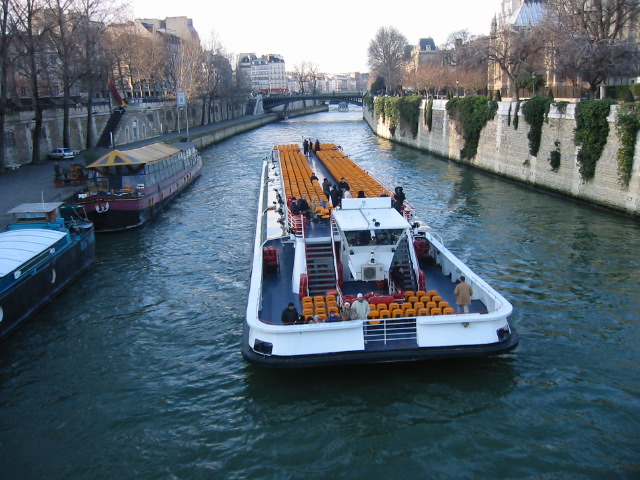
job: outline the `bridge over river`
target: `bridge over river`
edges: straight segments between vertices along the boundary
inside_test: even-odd
[[[279,106],[284,105],[284,111],[286,112],[290,104],[296,102],[300,102],[314,100],[331,104],[347,103],[363,106],[363,94],[360,92],[336,92],[334,93],[297,94],[291,95],[271,95],[262,97],[262,102],[264,110],[269,110]]]

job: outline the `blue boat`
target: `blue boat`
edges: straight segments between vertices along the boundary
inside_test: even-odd
[[[80,207],[65,206],[60,202],[46,203],[23,204],[12,209],[8,213],[13,214],[15,222],[8,225],[7,231],[0,233],[0,341],[4,339],[65,289],[89,267],[95,258],[95,242],[93,226],[91,222],[79,216]]]

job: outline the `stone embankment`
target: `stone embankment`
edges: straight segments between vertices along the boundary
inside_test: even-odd
[[[430,131],[424,120],[426,101],[422,102],[417,136],[413,138],[409,128],[398,127],[392,135],[387,123],[372,110],[364,107],[364,118],[376,134],[387,139],[422,150],[514,180],[539,188],[555,192],[575,199],[635,216],[640,218],[640,139],[636,143],[633,169],[628,186],[619,182],[617,156],[620,144],[615,127],[616,106],[612,106],[609,118],[610,129],[605,148],[597,164],[593,179],[588,181],[582,180],[577,159],[579,147],[574,144],[575,116],[575,105],[568,105],[564,113],[552,106],[542,132],[540,151],[537,156],[530,155],[527,135],[530,127],[521,115],[516,130],[513,120],[513,114],[516,110],[516,102],[499,102],[498,114],[482,128],[476,157],[469,159],[460,159],[460,152],[465,142],[445,110],[446,100],[434,100],[432,122]],[[561,149],[561,160],[558,168],[554,171],[549,163],[550,153],[557,149],[559,144]]]

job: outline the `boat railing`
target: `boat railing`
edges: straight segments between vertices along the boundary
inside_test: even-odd
[[[387,345],[396,345],[403,344],[409,346],[414,346],[417,341],[416,319],[412,317],[406,318],[383,319],[375,320],[370,320],[363,323],[364,340],[366,345],[371,346],[378,344]]]

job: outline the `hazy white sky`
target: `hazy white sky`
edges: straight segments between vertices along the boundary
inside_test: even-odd
[[[204,0],[132,0],[131,6],[135,18],[161,18],[179,16],[191,17],[203,43],[215,32],[229,53],[255,53],[259,56],[270,53],[283,54],[288,70],[292,70],[294,65],[306,61],[317,64],[321,73],[340,73],[354,71],[367,72],[367,48],[380,26],[397,28],[407,39],[410,44],[417,44],[420,38],[432,37],[438,46],[445,42],[449,33],[467,28],[472,34],[488,34],[493,16],[500,8],[501,0],[446,0],[442,2],[416,0],[404,2],[377,2],[373,0],[324,0],[320,2],[303,2],[299,0],[277,0],[273,1],[237,0],[210,1]]]

